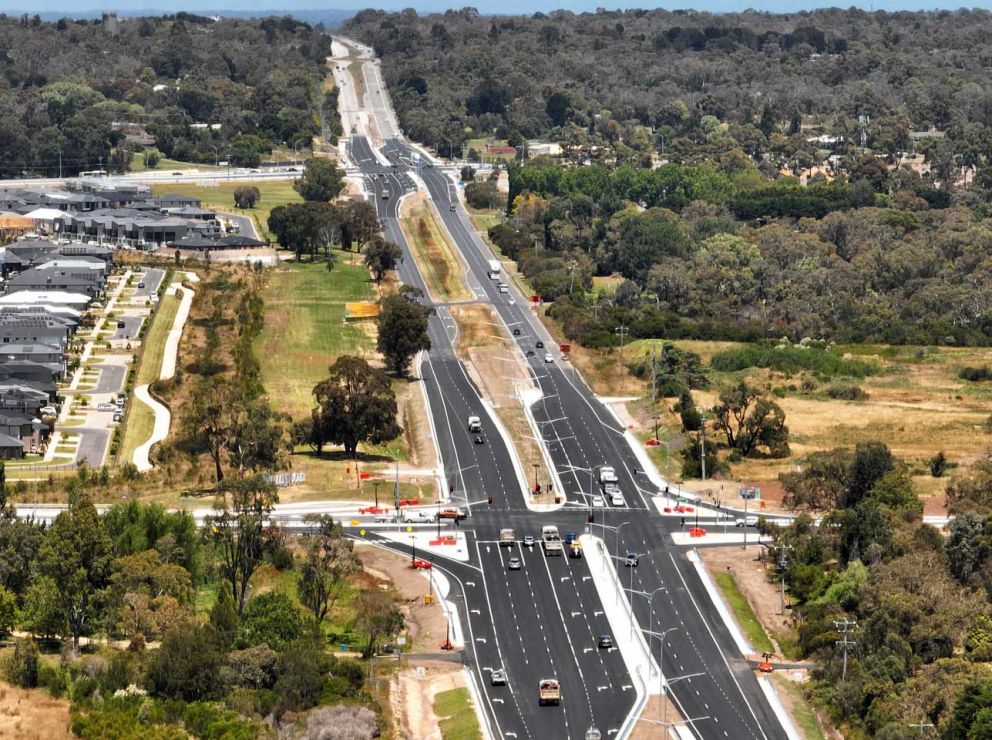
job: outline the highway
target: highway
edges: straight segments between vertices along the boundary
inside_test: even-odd
[[[446,564],[465,592],[465,612],[462,617],[471,634],[472,665],[496,735],[522,738],[581,737],[590,726],[617,730],[634,702],[631,682],[619,651],[594,650],[597,637],[610,631],[584,560],[546,559],[538,548],[524,552],[517,544],[512,551],[497,546],[500,527],[515,526],[523,534],[539,535],[541,525],[523,504],[525,482],[501,436],[492,432],[494,424],[454,350],[457,328],[446,307],[431,300],[397,220],[401,193],[413,191],[415,184],[408,172],[379,164],[366,138],[353,137],[349,154],[362,168],[366,185],[373,195],[387,238],[403,246],[404,258],[398,269],[400,281],[425,291],[424,303],[435,311],[428,326],[432,345],[419,370],[430,404],[434,437],[445,470],[442,484],[452,488],[451,502],[464,507],[471,516],[463,523],[474,556],[470,564]],[[539,707],[536,700],[539,678],[559,678],[565,699],[561,707]],[[475,444],[466,424],[469,415],[482,416],[486,444]],[[490,671],[505,668],[509,680],[506,687],[490,686]],[[507,571],[507,561],[514,553],[524,561],[521,571]]]
[[[700,738],[778,738],[786,735],[682,549],[671,543],[675,520],[660,516],[651,498],[661,492],[645,476],[621,426],[562,357],[524,297],[512,285],[502,294],[486,273],[492,253],[473,230],[450,179],[398,136],[374,62],[363,64],[365,86],[375,124],[388,135],[382,150],[390,165],[379,162],[365,137],[354,136],[349,151],[379,208],[388,238],[404,246],[406,256],[399,277],[405,282],[423,288],[396,220],[398,195],[413,188],[411,173],[423,182],[453,240],[470,268],[470,285],[483,294],[506,326],[522,330],[513,338],[544,398],[533,409],[549,454],[571,506],[551,514],[531,513],[524,504],[524,481],[512,479],[512,456],[495,434],[482,446],[474,445],[464,426],[468,413],[478,413],[479,398],[453,353],[454,327],[442,305],[431,322],[432,349],[422,371],[434,420],[435,437],[446,471],[458,471],[456,490],[471,501],[493,495],[494,505],[476,507],[466,525],[475,536],[475,557],[470,564],[451,567],[464,589],[473,640],[475,670],[486,693],[486,707],[497,735],[524,737],[581,737],[591,723],[605,733],[618,731],[634,701],[626,665],[600,650],[586,651],[608,627],[584,560],[545,558],[539,548],[522,554],[525,569],[509,573],[504,564],[509,554],[494,545],[500,527],[511,526],[519,534],[539,535],[541,524],[554,523],[564,532],[600,534],[620,558],[614,562],[642,630],[665,631],[663,674],[683,718],[694,720],[685,728]],[[590,473],[603,465],[614,466],[628,506],[595,509],[595,522],[588,523]],[[536,708],[536,681],[546,670],[561,681],[565,700],[561,708]],[[495,702],[506,690],[487,687],[484,667],[506,667],[513,701]],[[620,561],[626,552],[638,553],[640,566],[627,569]],[[660,640],[646,636],[657,659]],[[527,676],[530,680],[515,690],[514,677]],[[647,609],[653,593],[654,616]],[[535,349],[539,339],[548,349]],[[534,358],[523,354],[535,348]]]

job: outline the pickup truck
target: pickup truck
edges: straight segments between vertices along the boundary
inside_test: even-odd
[[[550,704],[559,705],[561,700],[561,695],[559,682],[554,679],[541,679],[539,686],[539,705],[544,706]]]
[[[515,542],[515,534],[513,529],[509,528],[500,529],[499,541],[499,545],[503,547],[512,547]]]
[[[616,483],[618,482],[618,478],[613,467],[607,466],[602,466],[600,469],[600,484]]]

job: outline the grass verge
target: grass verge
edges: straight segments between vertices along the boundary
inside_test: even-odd
[[[441,229],[433,212],[421,194],[407,198],[402,207],[401,224],[418,266],[432,296],[442,301],[467,300],[473,296],[461,278],[465,268]]]
[[[714,574],[714,578],[735,618],[756,651],[774,653],[774,648],[767,634],[737,584],[736,580],[732,574],[724,572]]]
[[[434,711],[439,720],[442,737],[446,740],[472,740],[483,737],[471,703],[467,688],[457,688],[438,693],[434,699]]]
[[[825,740],[825,737],[817,719],[816,715],[806,699],[801,687],[784,676],[780,675],[773,675],[772,679],[777,689],[787,696],[787,703],[791,710],[791,715],[799,730],[802,737],[806,740]]]
[[[173,325],[181,301],[174,295],[166,295],[161,300],[142,344],[142,351],[136,375],[135,386],[152,383],[160,377],[166,339]],[[149,439],[154,426],[154,416],[151,409],[142,402],[132,399],[131,407],[128,411],[117,459],[122,462],[131,460],[135,449]]]

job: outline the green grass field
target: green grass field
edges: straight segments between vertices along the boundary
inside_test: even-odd
[[[774,653],[774,648],[764,629],[743,594],[740,590],[733,575],[725,572],[714,573],[715,580],[730,608],[736,620],[743,630],[756,651]]]
[[[298,418],[308,412],[312,405],[312,388],[327,375],[327,369],[339,355],[350,353],[362,355],[373,351],[373,340],[361,324],[344,324],[345,302],[375,299],[367,268],[359,264],[349,264],[342,254],[329,273],[324,264],[290,263],[268,273],[268,281],[263,291],[265,307],[265,326],[254,348],[260,362],[264,386],[271,397],[279,399],[280,409]]]
[[[158,164],[154,169],[158,171],[198,169],[203,170],[213,170],[218,168],[211,164],[206,164],[190,162],[184,162],[163,157],[161,157]],[[129,171],[136,172],[142,172],[147,170],[145,163],[145,154],[142,152],[137,152],[133,156]]]
[[[161,371],[166,339],[173,325],[180,302],[174,295],[166,295],[162,299],[143,341],[143,347],[136,375],[135,386],[148,384],[158,379]],[[150,408],[142,402],[132,399],[122,436],[118,458],[120,462],[131,461],[135,448],[147,441],[151,434],[154,426],[154,416]]]
[[[302,199],[293,188],[293,180],[261,180],[253,182],[236,181],[219,183],[210,186],[187,183],[166,183],[153,185],[152,190],[155,195],[177,194],[199,198],[203,207],[227,213],[245,216],[253,218],[260,236],[268,238],[267,220],[272,209],[278,206],[293,203],[301,203]],[[259,189],[261,196],[254,209],[239,209],[234,207],[233,193],[237,187],[252,185]]]
[[[466,688],[457,688],[438,693],[434,700],[434,712],[440,719],[439,724],[444,740],[472,740],[483,737]]]

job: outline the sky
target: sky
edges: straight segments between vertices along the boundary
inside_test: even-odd
[[[123,15],[154,14],[183,10],[204,14],[218,13],[231,7],[241,12],[253,11],[283,14],[297,10],[332,12],[337,9],[355,11],[367,7],[376,7],[388,10],[400,10],[411,6],[424,13],[468,6],[476,7],[481,13],[526,14],[566,7],[574,12],[593,11],[599,7],[611,9],[660,7],[703,10],[713,12],[728,12],[754,8],[769,12],[789,12],[832,6],[848,7],[853,5],[870,10],[912,10],[953,9],[960,7],[992,8],[992,0],[980,0],[966,5],[959,0],[862,0],[853,3],[824,0],[768,0],[758,3],[753,0],[678,0],[662,3],[646,0],[642,2],[599,0],[483,0],[452,2],[440,0],[325,0],[323,4],[310,0],[237,0],[197,0],[134,0],[130,2],[110,0],[0,0],[0,11],[10,14],[33,13],[68,15],[81,14],[92,15],[104,10],[116,10]]]

